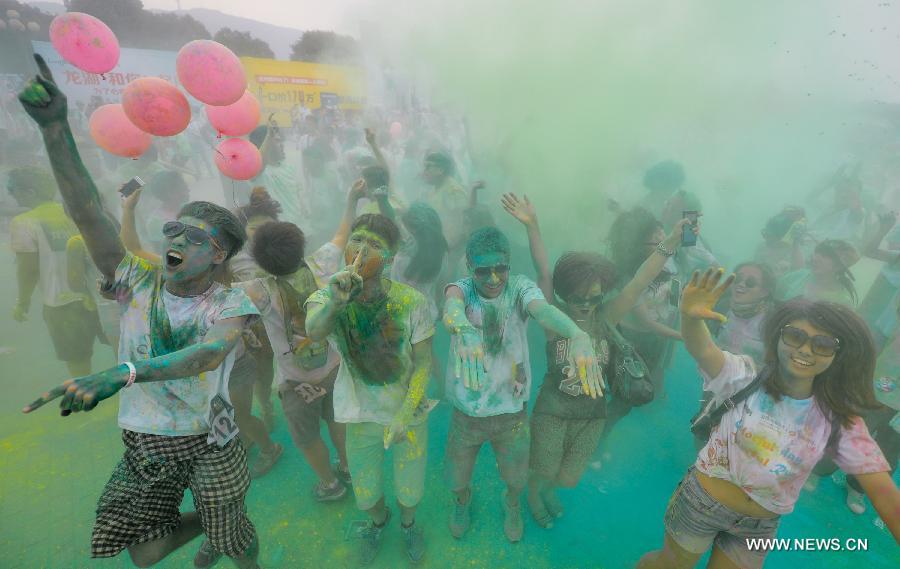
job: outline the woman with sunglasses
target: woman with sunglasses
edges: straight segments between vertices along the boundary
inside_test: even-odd
[[[746,399],[730,408],[713,427],[707,443],[672,496],[665,515],[664,549],[646,554],[637,565],[641,569],[661,568],[673,569],[694,567],[699,558],[712,547],[708,568],[759,568],[769,551],[748,549],[747,538],[774,538],[782,515],[790,513],[811,470],[827,450],[844,471],[854,474],[896,539],[900,540],[900,494],[889,474],[890,468],[859,415],[875,405],[872,382],[876,353],[866,324],[850,310],[840,304],[794,299],[771,313],[764,326],[765,359],[759,368],[750,357],[725,352],[713,342],[705,321],[724,321],[724,315],[714,312],[714,306],[734,280],[732,275],[720,284],[722,271],[707,270],[702,277],[696,271],[683,294],[681,328],[686,348],[699,365],[706,389],[723,403],[756,380],[760,385]]]
[[[727,319],[714,333],[716,344],[724,350],[733,353],[748,355],[757,363],[763,362],[764,344],[762,337],[762,325],[766,316],[775,306],[774,297],[776,285],[776,278],[771,268],[767,265],[755,262],[747,262],[739,265],[734,269],[735,279],[728,299],[722,307]]]
[[[576,372],[567,362],[570,340],[547,330],[547,348],[548,370],[538,395],[531,419],[530,475],[527,498],[533,518],[540,527],[552,528],[554,518],[562,517],[563,509],[556,492],[557,487],[576,487],[607,425],[607,401],[606,397],[592,398],[584,393]],[[589,252],[567,252],[557,262],[551,277],[535,210],[530,201],[510,193],[503,196],[502,203],[506,211],[526,226],[533,259],[542,293],[583,331],[589,334],[603,375],[610,360],[610,343],[608,332],[633,308],[648,285],[661,272],[666,261],[680,245],[682,228],[689,220],[682,220],[640,266],[635,275],[616,295],[608,297],[617,280],[615,265],[600,254]]]

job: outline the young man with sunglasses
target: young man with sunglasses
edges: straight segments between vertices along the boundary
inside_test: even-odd
[[[532,317],[549,332],[571,340],[570,363],[577,370],[584,392],[595,398],[602,395],[600,372],[589,335],[559,309],[549,304],[536,284],[522,275],[509,275],[510,246],[506,236],[496,228],[487,227],[473,233],[465,249],[470,276],[446,286],[444,322],[453,337],[447,375],[447,395],[454,407],[447,443],[448,477],[456,499],[449,521],[451,535],[460,539],[470,526],[471,478],[478,452],[489,441],[495,453],[500,474],[506,484],[501,504],[505,512],[504,531],[510,542],[520,542],[523,532],[520,499],[528,478],[530,437],[526,409],[531,390],[531,373],[527,342],[527,321]]]
[[[232,352],[246,324],[259,314],[242,290],[224,288],[212,279],[217,269],[244,245],[245,233],[237,219],[224,208],[207,202],[191,202],[181,209],[178,219],[165,224],[166,249],[161,267],[127,253],[112,221],[102,208],[95,184],[81,161],[68,121],[66,96],[58,89],[43,58],[35,56],[40,72],[18,96],[24,108],[39,126],[60,192],[97,268],[109,283],[121,306],[120,365],[89,376],[70,379],[22,409],[26,414],[61,396],[61,415],[90,410],[120,391],[119,421],[126,450],[99,499],[91,549],[92,557],[112,557],[126,549],[139,567],[149,567],[203,532],[208,536],[194,560],[197,567],[210,567],[224,552],[242,568],[257,568],[258,541],[243,501],[250,483],[244,450],[239,441],[226,385],[234,357]],[[190,487],[196,511],[180,514],[179,509],[186,488]]]

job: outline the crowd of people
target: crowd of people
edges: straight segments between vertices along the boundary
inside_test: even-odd
[[[576,486],[618,420],[666,392],[666,374],[678,342],[697,361],[705,398],[692,424],[699,454],[669,501],[661,529],[664,544],[638,561],[639,568],[691,568],[710,549],[709,567],[762,567],[767,549],[751,550],[745,539],[775,537],[781,517],[792,512],[802,490],[839,468],[846,473],[848,510],[859,515],[870,503],[900,542],[900,492],[891,478],[900,452],[900,235],[895,215],[867,209],[858,173],[843,167],[816,195],[829,194],[832,202],[812,210],[789,205],[765,223],[755,255],[734,267],[723,267],[702,231],[702,200],[686,189],[683,165],[661,161],[644,172],[645,196],[617,209],[604,247],[563,253],[553,263],[532,201],[508,191],[495,203],[483,204],[464,124],[437,113],[294,109],[291,129],[270,120],[249,135],[263,155],[263,171],[247,184],[217,178],[218,203],[196,200],[195,180],[213,177],[207,151],[215,135],[200,128],[154,147],[138,161],[112,163],[88,142],[78,119],[41,58],[36,57],[41,74],[21,87],[19,101],[34,125],[13,125],[43,149],[7,172],[10,244],[16,256],[18,295],[12,317],[25,320],[39,288],[50,341],[72,378],[26,406],[26,414],[58,399],[62,415],[91,410],[117,393],[124,454],[100,495],[91,543],[93,557],[111,557],[127,549],[135,565],[148,567],[202,534],[194,565],[208,568],[226,555],[240,567],[256,568],[260,542],[245,501],[250,484],[265,477],[287,451],[269,434],[280,411],[293,441],[317,479],[309,498],[326,503],[352,495],[369,520],[359,539],[359,565],[374,562],[393,514],[385,482],[385,457],[393,460],[393,497],[407,554],[413,563],[426,556],[426,529],[416,516],[418,504],[440,492],[425,486],[430,414],[441,396],[452,408],[444,468],[452,501],[446,529],[461,541],[472,528],[471,503],[492,500],[473,487],[473,471],[481,446],[490,443],[504,488],[500,501],[505,536],[512,544],[524,539],[524,510],[545,530],[565,513],[557,489]],[[545,331],[547,370],[533,369],[527,334],[530,319]],[[883,263],[870,289],[857,290],[852,268],[863,256]],[[96,372],[90,362],[96,339],[113,347],[118,365]],[[445,370],[433,355],[432,339],[440,326],[451,336]],[[534,269],[512,266],[514,244],[526,238]],[[525,235],[507,235],[496,218],[506,212]],[[128,195],[116,191],[135,176],[147,183]],[[184,490],[191,489],[195,511],[179,512]]]

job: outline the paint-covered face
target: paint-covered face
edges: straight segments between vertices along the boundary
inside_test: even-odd
[[[577,321],[586,321],[590,319],[602,304],[603,296],[603,289],[600,281],[595,281],[586,286],[578,290],[567,298],[562,299],[565,304],[565,310],[568,315]]]
[[[746,266],[741,268],[736,274],[733,289],[733,299],[735,303],[748,304],[760,301],[771,293],[764,288],[763,283],[762,271],[758,267],[750,266]]]
[[[509,277],[509,259],[508,255],[498,252],[479,254],[469,261],[468,267],[478,294],[485,298],[497,298],[503,292]]]
[[[810,262],[810,271],[817,276],[828,276],[834,274],[836,271],[836,266],[832,259],[831,259],[826,256],[819,253],[814,253]]]
[[[167,278],[175,282],[192,280],[205,275],[213,270],[215,266],[225,261],[226,253],[221,245],[219,230],[203,220],[189,216],[182,216],[178,220],[183,226],[184,230],[175,235],[166,237],[166,248],[163,260]]]
[[[784,379],[809,380],[825,371],[831,364],[835,357],[829,340],[834,340],[834,336],[828,332],[821,329],[804,319],[792,321],[781,331],[781,336],[778,343],[778,360]],[[828,352],[833,352],[829,357]]]
[[[246,227],[246,231],[248,236],[248,240],[253,238],[257,229],[263,225],[267,223],[277,221],[273,218],[268,216],[259,215],[250,217],[247,223]]]
[[[425,162],[422,177],[425,182],[431,185],[437,185],[442,181],[445,174],[443,168],[433,162]]]
[[[391,259],[392,253],[386,240],[382,237],[364,227],[360,227],[350,235],[345,251],[345,261],[348,266],[356,259],[357,255],[361,253],[360,262],[358,273],[365,280],[381,275],[385,266]]]

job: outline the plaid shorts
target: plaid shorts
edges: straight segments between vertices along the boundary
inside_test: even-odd
[[[245,452],[237,437],[222,449],[206,442],[207,435],[177,436],[164,436],[145,434],[124,430],[122,436],[126,448],[124,456],[116,467],[99,500],[91,547],[93,557],[112,557],[130,546],[162,538],[174,532],[180,522],[180,507],[185,489],[190,488],[195,508],[207,537],[216,550],[233,557],[243,554],[255,538],[255,528],[247,516],[244,500],[250,481]]]

